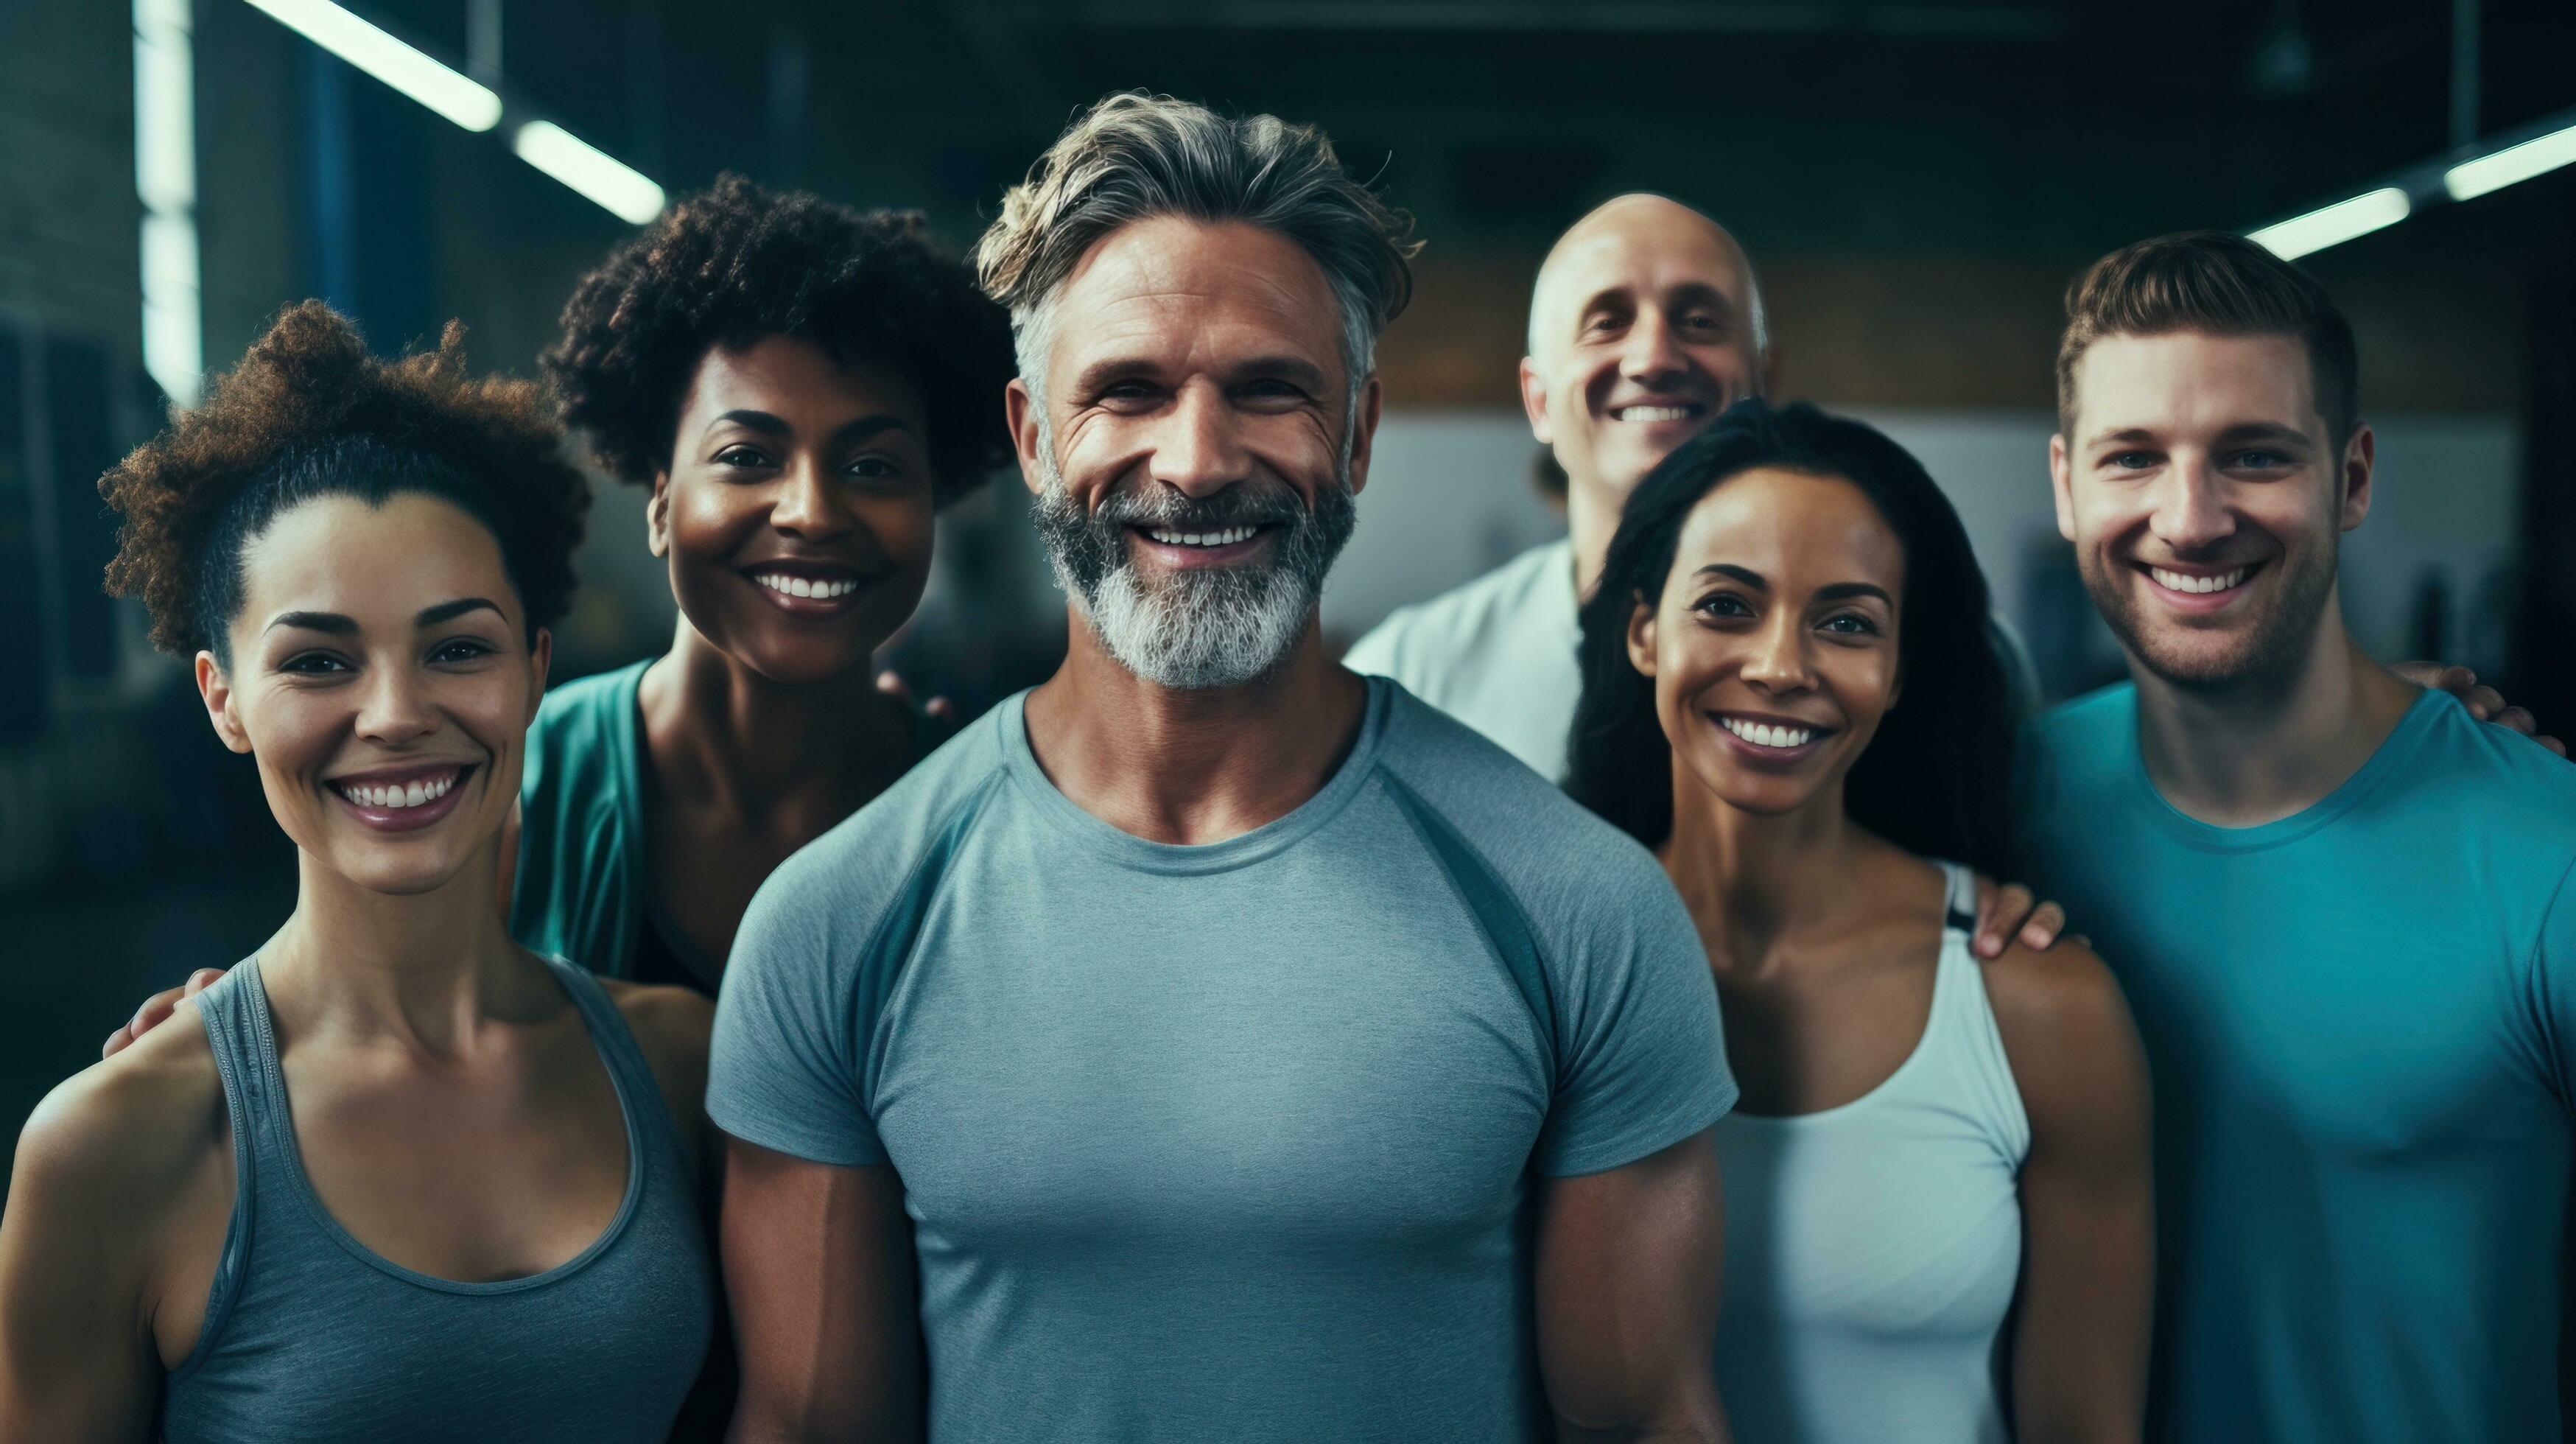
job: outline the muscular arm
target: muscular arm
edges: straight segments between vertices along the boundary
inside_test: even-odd
[[[741,1393],[729,1438],[739,1444],[813,1440],[906,1441],[923,1437],[924,1396],[911,1238],[900,1181],[890,1166],[838,1167],[812,1163],[729,1137],[721,1230],[724,1274],[740,1355]]]
[[[212,1259],[163,1278],[165,1244],[189,1222],[218,1224],[230,1204],[229,1154],[221,1128],[220,1090],[201,1034],[157,1040],[139,1056],[96,1065],[56,1089],[37,1109],[20,1136],[7,1205],[0,1217],[0,1440],[143,1440],[150,1434],[165,1347],[192,1347]],[[185,1318],[157,1317],[165,1291]],[[203,1077],[192,1076],[187,1044],[202,1056]]]
[[[2013,1407],[2017,1438],[2028,1444],[2068,1441],[2103,1444],[2140,1438],[2153,1297],[2153,1211],[2147,1069],[2125,1002],[2107,968],[2086,948],[2063,943],[2045,955],[2018,948],[1987,968],[1988,991],[2030,1125],[2032,1143],[2019,1180],[2025,1248],[2013,1344]]]
[[[1720,1183],[1710,1136],[1704,1131],[1637,1162],[1598,1174],[1541,1181],[1536,1266],[1536,1324],[1542,1374],[1561,1440],[1723,1440],[1728,1436],[1711,1369],[1722,1251]]]

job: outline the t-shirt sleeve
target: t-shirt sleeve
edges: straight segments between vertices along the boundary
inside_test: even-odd
[[[2576,861],[2572,861],[2548,906],[2531,956],[2528,981],[2544,1054],[2542,1065],[2548,1070],[2562,1105],[2576,1112]]]
[[[1662,875],[1640,855],[1636,869],[1651,874],[1600,890],[1594,939],[1573,939],[1555,976],[1557,1089],[1532,1161],[1542,1175],[1569,1176],[1601,1172],[1636,1161],[1711,1126],[1733,1106],[1738,1090],[1727,1065],[1718,1002],[1705,954],[1685,909]]]
[[[726,967],[713,1034],[706,1104],[709,1117],[730,1134],[760,1146],[830,1166],[882,1164],[887,1159],[862,1095],[856,960],[833,956],[831,919],[818,892],[800,882],[812,872],[791,862],[759,889],[744,917]]]

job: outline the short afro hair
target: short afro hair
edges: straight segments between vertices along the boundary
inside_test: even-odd
[[[919,212],[857,211],[806,193],[776,193],[729,173],[705,192],[686,198],[579,282],[562,315],[560,339],[541,357],[568,425],[586,433],[602,466],[624,481],[645,485],[669,466],[683,402],[701,361],[712,348],[740,349],[777,334],[808,340],[842,366],[871,361],[904,373],[923,394],[937,497],[943,504],[979,484],[1012,454],[1001,395],[1016,371],[1007,316],[978,289],[972,271],[934,246]]]
[[[455,504],[493,532],[531,633],[563,615],[574,587],[573,553],[581,538],[590,489],[567,458],[539,387],[531,381],[468,375],[460,323],[449,321],[437,349],[388,362],[371,356],[355,326],[320,302],[309,300],[283,311],[231,372],[215,379],[203,404],[175,413],[168,428],[102,477],[99,491],[121,518],[118,552],[105,569],[108,591],[146,602],[157,647],[182,656],[203,647],[228,662],[227,631],[243,603],[242,553],[282,512],[319,497],[350,494],[378,506],[397,494],[424,494]]]

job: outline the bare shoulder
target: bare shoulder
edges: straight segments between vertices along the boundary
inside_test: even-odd
[[[666,1062],[690,1063],[702,1070],[709,1046],[715,1006],[711,998],[681,986],[645,984],[602,978],[601,984],[657,1070]]]
[[[2146,1065],[2126,1000],[2109,968],[2089,947],[2064,939],[2047,950],[2034,950],[2015,941],[2001,957],[1981,965],[1997,1027],[2035,1126],[2045,1127],[2049,1119],[2092,1114],[2105,1109],[2124,1114],[2143,1105]]]
[[[168,1020],[113,1057],[89,1066],[52,1090],[33,1112],[18,1138],[12,1204],[56,1205],[105,1222],[132,1224],[179,1200],[210,1156],[229,1146],[222,1081],[202,1018],[192,1001],[181,1005]]]

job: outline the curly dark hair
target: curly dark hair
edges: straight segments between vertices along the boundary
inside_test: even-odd
[[[284,510],[324,495],[354,495],[376,506],[395,495],[419,492],[455,504],[493,532],[533,633],[563,615],[574,586],[573,559],[590,499],[587,481],[562,455],[561,436],[534,381],[468,375],[461,323],[449,321],[436,350],[386,362],[370,355],[354,325],[319,301],[308,300],[283,311],[231,372],[215,379],[203,404],[175,413],[168,428],[100,478],[99,490],[121,519],[118,551],[105,570],[111,594],[142,597],[151,615],[153,643],[180,656],[204,647],[229,664],[227,633],[243,602],[242,553]]]
[[[927,445],[941,504],[978,484],[1011,454],[1001,395],[1016,371],[1007,316],[978,289],[972,271],[933,246],[919,212],[856,211],[807,193],[776,193],[729,173],[706,191],[678,202],[645,234],[621,247],[580,281],[562,313],[560,338],[540,359],[558,391],[564,422],[586,433],[601,464],[622,480],[646,485],[669,465],[682,406],[701,359],[714,347],[737,349],[779,334],[810,340],[840,365],[871,361],[905,373],[920,390],[927,410]]]
[[[1652,680],[1637,672],[1626,650],[1630,619],[1637,605],[1656,606],[1675,562],[1680,535],[1700,500],[1733,476],[1765,467],[1853,483],[1893,529],[1907,557],[1898,626],[1898,667],[1905,691],[1845,780],[1845,809],[1850,819],[1907,851],[2003,875],[2013,859],[2013,762],[2019,722],[2008,675],[1991,619],[1988,590],[1962,522],[1918,460],[1879,431],[1800,402],[1780,409],[1750,398],[1735,405],[1650,471],[1626,505],[1597,590],[1581,609],[1583,690],[1571,739],[1571,795],[1651,848],[1667,840],[1674,820],[1671,748],[1657,717]]]

